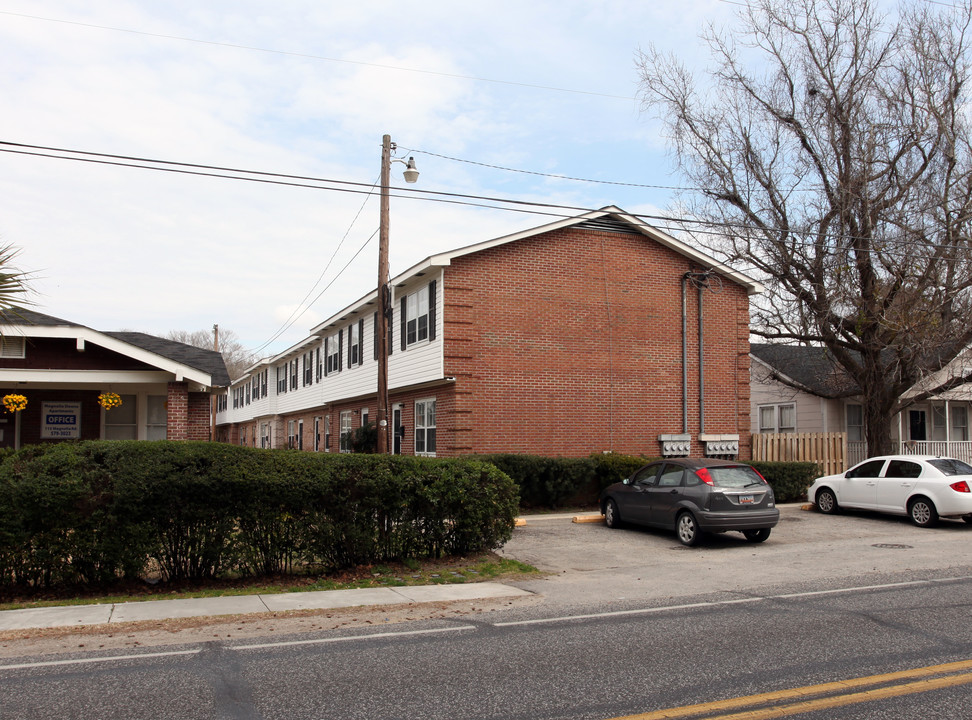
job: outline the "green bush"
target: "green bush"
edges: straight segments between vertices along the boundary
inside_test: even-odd
[[[806,491],[813,481],[822,474],[818,464],[810,462],[754,462],[749,463],[760,472],[774,490],[776,502],[781,503],[799,502],[806,499]]]
[[[555,508],[567,506],[587,506],[596,504],[601,490],[605,487],[624,478],[649,461],[647,458],[617,454],[596,454],[583,458],[560,458],[520,454],[493,454],[478,456],[480,460],[491,463],[512,478],[519,488],[521,505],[525,508]]]
[[[198,580],[228,574],[266,574],[292,572],[308,564],[334,569],[389,560],[467,553],[496,548],[510,538],[518,507],[517,486],[495,467],[479,461],[370,455],[338,455],[254,449],[219,443],[94,441],[29,447],[0,460],[0,585],[49,586],[107,582],[122,576],[136,577],[155,569],[166,580]]]

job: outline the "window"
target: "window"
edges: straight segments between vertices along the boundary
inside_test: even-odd
[[[422,341],[435,339],[435,320],[436,284],[434,280],[426,287],[401,299],[401,344],[403,350],[411,345]]]
[[[317,347],[315,352],[316,374],[316,381],[320,382],[323,376],[323,368],[321,356],[321,348]]]
[[[137,440],[137,430],[136,395],[121,395],[122,405],[104,412],[105,422],[105,440]]]
[[[862,405],[856,404],[850,404],[846,406],[846,429],[848,442],[864,442],[865,439],[864,434],[863,411]]]
[[[658,478],[658,487],[676,487],[681,485],[684,472],[684,467],[669,464],[665,466],[663,471]]]
[[[645,486],[651,486],[655,484],[656,478],[662,464],[652,464],[636,472],[632,477],[631,483]]]
[[[294,358],[290,363],[290,386],[292,390],[296,390],[298,387],[298,359]]]
[[[299,419],[297,423],[297,449],[303,450],[303,419]]]
[[[325,376],[334,373],[341,371],[341,356],[343,336],[343,330],[325,339],[325,353],[326,357]]]
[[[364,427],[368,424],[369,416],[369,408],[362,408],[360,412],[361,416],[361,426]]]
[[[25,337],[13,337],[5,336],[0,339],[0,358],[13,358],[20,359],[25,358]]]
[[[288,386],[287,379],[288,368],[287,364],[277,367],[277,394],[286,394]]]
[[[331,416],[327,414],[324,418],[324,452],[330,452],[331,440]]]
[[[951,408],[951,439],[955,441],[965,441],[969,440],[968,423],[968,408],[963,405],[953,405]]]
[[[298,443],[296,429],[297,431],[297,423],[293,420],[288,420],[288,448],[292,449],[296,448]]]
[[[245,405],[249,405],[251,401],[251,387],[248,383],[245,387]]]
[[[348,329],[348,366],[349,368],[361,365],[363,361],[363,319],[360,319],[357,324],[352,324]]]
[[[313,450],[318,453],[321,449],[321,417],[317,415],[314,419],[314,424],[313,429],[314,435]]]
[[[428,399],[415,402],[415,455],[435,455],[436,449],[436,399]]]
[[[260,446],[263,448],[271,448],[270,431],[270,423],[261,423],[260,428]]]
[[[880,472],[885,463],[885,459],[879,459],[866,462],[848,471],[845,475],[846,478],[875,478],[880,476]]]
[[[261,385],[261,393],[262,397],[268,397],[268,374],[269,370],[265,369],[262,374]]]
[[[239,444],[242,446],[246,446],[246,437],[247,435],[246,430],[247,430],[246,426],[241,426],[239,433]]]
[[[932,435],[931,439],[934,441],[943,441],[947,440],[947,433],[948,435],[947,424],[946,409],[944,405],[932,405]]]
[[[148,395],[147,399],[146,440],[165,440],[167,437],[167,397],[164,395]]]
[[[302,363],[303,361],[303,385],[306,386],[313,384],[313,350],[303,354]]]
[[[781,405],[768,405],[759,407],[759,433],[791,433],[796,431],[796,419],[795,404],[783,404]]]
[[[914,462],[899,460],[890,460],[887,469],[885,473],[885,477],[892,478],[917,478],[921,475],[922,467],[920,464]]]
[[[340,435],[339,439],[340,445],[340,452],[347,453],[351,451],[350,437],[352,430],[352,411],[344,411],[340,413]]]

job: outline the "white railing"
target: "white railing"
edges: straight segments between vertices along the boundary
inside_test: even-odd
[[[972,465],[972,441],[903,441],[898,444],[897,454],[928,455],[956,458]],[[853,466],[868,458],[866,442],[848,442],[847,461],[848,468]]]
[[[900,454],[930,455],[952,457],[972,464],[972,442],[968,441],[905,441],[900,444]]]

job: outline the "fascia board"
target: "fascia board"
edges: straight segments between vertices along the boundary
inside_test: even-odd
[[[166,371],[131,371],[32,369],[2,368],[0,372],[0,384],[19,383],[28,383],[70,385],[89,384],[87,385],[154,384],[166,383],[171,380],[171,374]],[[197,383],[208,387],[207,383]]]
[[[177,382],[188,380],[208,387],[212,386],[212,378],[210,374],[165,357],[83,326],[40,326],[8,325],[1,328],[3,333],[14,333],[28,337],[66,338],[89,342],[155,367],[172,374]]]

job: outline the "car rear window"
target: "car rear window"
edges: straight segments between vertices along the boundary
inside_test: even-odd
[[[711,467],[707,468],[708,472],[712,479],[715,486],[723,487],[738,488],[746,487],[755,484],[762,484],[763,482],[760,476],[753,468],[743,465],[738,466],[733,466]]]
[[[929,460],[928,463],[940,471],[947,476],[960,475],[972,475],[972,466],[962,461],[949,458],[938,458]]]

